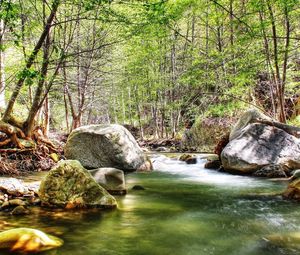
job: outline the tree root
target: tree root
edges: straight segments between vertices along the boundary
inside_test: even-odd
[[[48,148],[48,151],[54,152],[58,152],[58,150],[54,144],[43,134],[42,128],[37,126],[34,130],[33,133],[33,137],[35,141],[39,144],[41,144]]]
[[[0,121],[0,132],[2,132],[6,134],[8,138],[4,141],[1,142],[0,147],[2,147],[10,142],[14,144],[13,145],[20,149],[22,149],[25,147],[20,142],[18,138],[19,137],[24,139],[25,137],[25,135],[21,129],[10,124],[2,121]]]
[[[9,151],[15,152],[15,148],[19,151],[25,150],[30,149],[28,150],[33,150],[37,147],[43,151],[46,155],[50,152],[59,152],[55,145],[46,137],[44,135],[41,127],[37,126],[33,131],[31,137],[26,137],[23,131],[18,127],[21,125],[18,121],[17,126],[15,126],[9,123],[0,120],[0,132],[5,133],[7,138],[0,142],[0,153],[4,148],[5,152],[11,152]],[[28,142],[24,141],[27,140]],[[9,148],[6,147],[9,146]]]

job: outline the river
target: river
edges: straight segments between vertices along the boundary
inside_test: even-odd
[[[279,196],[256,195],[261,193],[279,192],[286,187],[286,183],[274,182],[270,180],[231,175],[203,168],[204,162],[203,155],[197,155],[198,160],[197,164],[190,165],[165,155],[152,154],[151,156],[155,170],[150,173],[134,173],[126,176],[127,185],[129,190],[126,196],[118,197],[118,209],[110,211],[89,210],[84,212],[76,211],[49,211],[37,208],[33,209],[30,215],[18,217],[5,214],[0,214],[0,226],[3,230],[15,227],[27,227],[36,228],[51,234],[58,236],[64,240],[64,245],[58,249],[42,253],[56,255],[180,255],[254,255],[299,254],[300,250],[268,246],[263,238],[270,234],[294,231],[300,231],[300,205],[283,199]],[[133,185],[142,185],[146,190],[132,190]]]

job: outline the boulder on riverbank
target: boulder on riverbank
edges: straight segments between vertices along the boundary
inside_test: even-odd
[[[97,183],[101,185],[104,188],[111,194],[116,195],[123,195],[127,193],[125,182],[124,172],[121,170],[114,168],[98,168],[100,169],[95,169],[89,171]]]
[[[39,196],[43,206],[54,207],[58,207],[70,209],[75,208],[88,208],[92,207],[107,208],[113,208],[117,206],[116,200],[102,187],[98,184],[87,170],[83,168],[79,161],[73,160],[67,160],[65,161],[60,161],[46,176],[41,183],[39,191]]]
[[[300,139],[295,136],[297,132],[297,128],[273,121],[269,118],[256,110],[250,110],[243,115],[237,123],[231,132],[229,142],[223,150],[221,156],[222,165],[227,172],[231,172],[239,174],[252,174],[255,172],[259,176],[284,177],[286,173],[288,176],[291,170],[296,169],[300,167]]]
[[[146,171],[152,170],[152,165],[149,159],[144,154],[134,138],[128,130],[120,125],[112,124],[110,125],[95,125],[83,126],[72,131],[65,146],[65,155],[67,159],[71,159],[78,160],[85,168],[94,169],[104,167],[112,167],[121,169],[125,171],[133,171],[137,170]]]
[[[293,136],[278,128],[267,125],[257,123],[253,123],[245,127],[240,135],[236,138],[229,142],[222,152],[221,157],[223,166],[226,170],[238,172],[245,174],[250,174],[258,170],[267,165],[274,164],[284,166],[289,169],[296,169],[300,167],[300,140]]]

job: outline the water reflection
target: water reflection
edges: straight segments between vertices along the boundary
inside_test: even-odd
[[[64,240],[64,246],[54,251],[50,251],[42,254],[59,255],[95,255],[100,254],[113,255],[124,254],[133,255],[137,254],[150,255],[172,254],[177,255],[254,255],[299,254],[298,250],[282,247],[273,247],[265,243],[263,237],[275,233],[282,233],[290,231],[299,231],[300,221],[300,206],[283,200],[277,196],[262,196],[254,194],[276,192],[283,188],[284,184],[244,177],[234,176],[203,169],[204,161],[198,156],[198,164],[191,165],[161,156],[154,156],[154,166],[157,171],[147,174],[134,173],[126,176],[129,190],[126,196],[117,198],[119,206],[117,210],[107,211],[98,210],[78,211],[49,210],[34,208],[31,215],[16,217],[0,214],[0,228],[5,229],[16,227],[32,227],[60,237]],[[131,190],[133,185],[142,185],[146,189],[141,191]]]

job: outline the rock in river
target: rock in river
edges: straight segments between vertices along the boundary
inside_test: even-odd
[[[277,234],[279,233],[275,234],[269,235],[264,238],[264,240],[270,243],[271,245],[279,247],[283,247],[295,249],[299,249],[300,247],[300,232],[287,232],[289,233]]]
[[[68,138],[65,148],[65,155],[67,159],[74,159],[80,161],[85,168],[92,169],[103,167],[113,167],[127,171],[142,170],[152,170],[151,162],[146,157],[134,138],[128,130],[120,125],[112,124],[110,125],[95,125],[83,126],[72,131],[72,132]]]
[[[33,253],[40,252],[58,247],[62,245],[63,241],[55,236],[48,235],[41,231],[35,229],[27,228],[18,228],[9,230],[0,233],[0,249],[6,249],[12,252],[30,253],[28,252]]]
[[[47,175],[41,183],[39,191],[39,196],[43,205],[46,206],[52,207],[79,208],[91,207],[108,208],[112,208],[116,207],[117,203],[114,197],[113,197],[102,187],[98,184],[87,170],[83,168],[79,161],[73,160],[67,160],[65,161],[60,161]]]
[[[280,165],[271,164],[263,167],[255,172],[254,173],[253,175],[257,177],[261,177],[276,178],[286,178],[287,176],[286,172],[288,172],[288,169],[284,168],[284,166]]]
[[[274,164],[283,166],[290,169],[296,169],[300,167],[300,139],[297,138],[289,134],[283,130],[272,126],[256,123],[248,125],[242,129],[242,132],[235,138],[229,142],[222,152],[221,156],[222,164],[225,170],[245,174],[250,174],[267,165]]]
[[[114,168],[101,168],[92,170],[88,171],[90,172],[98,184],[99,184],[104,188],[111,194],[119,195],[126,194],[126,190],[124,172],[121,170]]]
[[[283,197],[287,199],[290,199],[300,201],[300,178],[297,178],[297,179],[293,181],[288,185],[287,190],[283,193]]]

